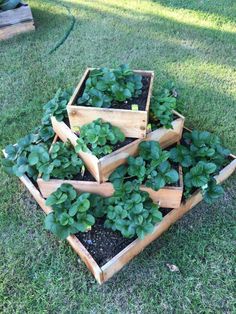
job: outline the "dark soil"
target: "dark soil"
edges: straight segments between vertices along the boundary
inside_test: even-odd
[[[142,84],[143,84],[141,96],[140,94],[137,98],[132,98],[124,102],[121,102],[113,101],[110,108],[119,109],[132,110],[132,105],[134,104],[138,105],[138,110],[141,111],[145,111],[146,107],[146,103],[149,89],[150,83],[150,77],[143,76],[142,79]],[[76,104],[78,99],[78,98],[82,96],[85,87],[85,83],[82,87],[77,99],[76,100]],[[83,104],[81,105],[80,103],[80,106],[83,106]]]
[[[81,181],[91,181],[96,182],[95,178],[94,178],[88,170],[85,170],[83,177],[81,173],[78,173],[77,175],[72,178],[72,180]]]
[[[104,220],[103,218],[97,219],[95,224],[90,231],[82,233],[80,232],[76,234],[77,237],[88,251],[98,264],[100,267],[110,260],[110,259],[116,255],[132,242],[136,239],[134,238],[128,239],[122,237],[121,233],[117,231],[113,231],[104,227]]]
[[[104,223],[105,219],[101,218],[97,219],[95,224],[90,231],[82,233],[80,232],[76,234],[76,236],[88,251],[100,267],[102,266],[115,256],[126,247],[136,239],[136,237],[129,239],[123,237],[119,231],[113,231],[104,227]],[[160,210],[164,216],[169,213],[172,209],[162,208]]]

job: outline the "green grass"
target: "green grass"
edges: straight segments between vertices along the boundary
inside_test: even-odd
[[[235,74],[236,34],[236,3],[232,0],[187,1],[171,0],[147,1],[117,1],[113,0],[85,1],[45,1],[33,0],[29,3],[32,7],[37,30],[33,33],[21,35],[5,42],[0,42],[0,93],[1,119],[0,138],[1,148],[25,135],[40,122],[43,104],[51,98],[59,87],[75,86],[87,66],[116,66],[122,63],[129,63],[133,68],[155,70],[155,90],[167,79],[175,81],[185,102],[184,113],[187,118],[187,127],[210,130],[221,136],[225,145],[236,154],[235,128],[236,114],[236,78]],[[236,205],[235,177],[228,180],[225,185],[226,193],[222,199],[211,206],[202,203],[149,247],[126,267],[103,286],[99,286],[69,246],[58,241],[43,229],[43,214],[16,178],[10,178],[1,171],[0,196],[0,313],[182,313],[236,313],[233,278],[235,245],[233,211]],[[62,39],[71,26],[72,20],[66,7],[70,9],[76,20],[73,30],[64,43],[54,53],[48,54]],[[166,263],[177,265],[181,271],[173,273],[167,268]]]

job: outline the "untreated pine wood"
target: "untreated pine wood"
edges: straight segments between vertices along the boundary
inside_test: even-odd
[[[32,13],[30,7],[27,5],[22,5],[21,7],[11,10],[0,12],[0,40],[2,40],[10,38],[15,35],[21,33],[35,30],[35,28]]]
[[[119,166],[125,163],[128,157],[137,155],[138,151],[138,147],[141,142],[145,140],[147,141],[151,140],[158,141],[163,149],[179,141],[182,135],[184,123],[185,118],[177,112],[173,111],[177,118],[172,122],[172,129],[167,129],[163,127],[149,133],[145,139],[139,139],[135,140],[129,144],[115,151],[110,154],[99,159],[93,155],[91,151],[85,152],[80,151],[79,155],[83,160],[87,167],[90,172],[99,183],[104,182],[108,180],[110,174]],[[51,117],[52,125],[55,132],[60,138],[64,142],[68,140],[75,146],[77,141],[78,137],[64,122],[57,121],[55,117]]]
[[[100,184],[96,182],[70,180],[50,179],[49,181],[45,181],[41,178],[37,178],[37,183],[40,191],[43,197],[46,198],[52,193],[56,191],[64,182],[70,184],[80,193],[86,192],[100,195],[104,197],[110,197],[114,194],[114,189],[112,183],[108,182]],[[183,186],[175,187],[165,187],[157,191],[151,189],[141,185],[140,190],[142,191],[146,191],[149,195],[153,202],[158,204],[164,208],[178,208],[181,202],[183,190]]]
[[[135,71],[133,72],[146,76],[150,77],[150,81],[146,103],[146,107],[144,111],[139,110],[137,111],[128,110],[111,108],[99,108],[83,106],[79,106],[75,105],[77,99],[79,94],[84,86],[85,82],[88,77],[90,72],[94,68],[88,68],[85,72],[69,102],[67,108],[71,129],[76,132],[79,128],[85,124],[89,123],[96,119],[101,118],[106,122],[109,122],[113,125],[119,127],[126,137],[139,138],[144,138],[146,135],[150,102],[153,85],[154,76],[154,72],[150,71]]]
[[[41,178],[38,178],[37,181],[38,186],[41,193],[44,198],[46,198],[52,193],[56,191],[63,183],[67,183],[72,185],[79,193],[86,192],[100,195],[104,197],[110,197],[114,193],[114,189],[112,184],[108,182],[104,183],[100,183],[88,181],[65,180],[55,179],[50,179],[49,181],[45,181]]]

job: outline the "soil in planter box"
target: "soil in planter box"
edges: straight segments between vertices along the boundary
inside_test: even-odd
[[[104,218],[99,218],[96,222],[90,231],[82,233],[80,232],[76,234],[76,236],[84,246],[94,259],[100,267],[107,263],[109,260],[115,256],[126,247],[136,239],[136,237],[129,239],[123,237],[119,231],[113,231],[110,229],[104,227]],[[164,216],[169,213],[171,209],[164,208],[160,208],[160,210]]]
[[[138,105],[138,110],[141,111],[145,111],[146,107],[146,103],[149,89],[150,83],[150,77],[144,76],[142,78],[142,85],[143,83],[142,91],[141,95],[135,98],[132,98],[124,102],[120,102],[114,101],[111,103],[111,107],[108,108],[117,109],[132,110],[132,105],[134,104]],[[78,105],[77,102],[78,98],[82,96],[84,90],[85,84],[84,84],[78,96],[74,105]],[[83,104],[79,104],[79,106],[82,106],[89,107]]]
[[[75,176],[71,179],[73,180],[80,181],[91,181],[96,182],[95,178],[94,178],[88,170],[85,170],[85,172],[83,176],[81,175],[83,174],[79,173]]]

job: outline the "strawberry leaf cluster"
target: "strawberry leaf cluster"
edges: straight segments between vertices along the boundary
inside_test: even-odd
[[[106,108],[111,107],[112,102],[123,102],[131,98],[136,97],[141,94],[142,84],[142,76],[136,74],[130,69],[128,65],[122,65],[117,68],[113,70],[106,68],[95,69],[91,71],[87,80],[86,79],[85,87],[84,91],[81,97],[78,98],[77,104],[82,105],[86,105],[94,107],[102,107]]]
[[[84,232],[90,228],[95,222],[95,218],[90,212],[90,193],[83,193],[79,196],[74,188],[69,184],[62,184],[59,188],[48,197],[46,201],[46,205],[52,207],[53,211],[45,217],[45,228],[50,231],[61,239],[66,239],[70,235],[74,234],[78,232]]]
[[[80,137],[77,141],[77,144],[75,148],[77,153],[81,151],[81,150],[86,152],[88,150],[88,146],[92,150],[93,154],[99,158],[111,153],[114,145],[125,140],[125,135],[121,132],[119,128],[114,126],[107,122],[103,122],[101,118],[94,121],[81,127],[80,133]]]
[[[169,83],[156,97],[154,96],[151,104],[150,113],[150,119],[152,123],[152,129],[154,129],[157,127],[154,125],[159,125],[163,126],[168,129],[173,128],[172,125],[174,118],[173,110],[176,110],[177,108],[178,101],[177,100],[178,94],[175,87],[173,83]]]
[[[140,186],[142,184],[156,191],[162,188],[167,185],[175,183],[179,180],[179,176],[177,171],[173,169],[168,159],[170,155],[168,151],[162,150],[159,143],[154,141],[144,141],[139,144],[139,152],[138,156],[134,157],[130,156],[127,160],[127,165],[122,165],[113,172],[109,178],[111,182],[113,182],[114,186],[117,187],[123,184],[126,180],[131,178],[137,180]]]
[[[223,189],[221,186],[217,186],[213,176],[218,173],[221,168],[227,163],[227,159],[230,153],[230,151],[222,146],[220,139],[215,135],[206,131],[197,131],[195,130],[191,132],[185,132],[183,136],[183,144],[178,145],[170,150],[170,159],[174,162],[181,164],[183,168],[184,176],[185,195],[188,196],[196,188],[201,188],[204,197],[208,203],[214,200],[223,193]]]

